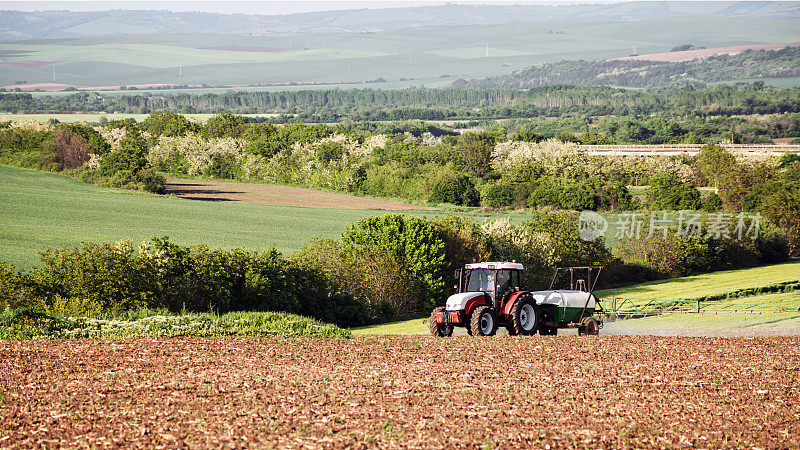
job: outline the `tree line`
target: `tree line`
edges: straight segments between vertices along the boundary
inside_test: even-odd
[[[91,92],[54,96],[34,96],[28,93],[0,93],[0,110],[11,113],[76,113],[96,112],[119,113],[148,113],[164,110],[183,114],[198,113],[275,114],[279,116],[264,119],[275,123],[294,122],[321,122],[423,120],[471,120],[539,117],[681,115],[714,116],[800,112],[800,88],[771,88],[757,82],[752,84],[703,88],[686,85],[641,91],[599,86],[554,85],[523,89],[460,89],[356,90],[312,90],[285,92],[237,92],[199,95],[150,93],[134,95],[107,95]]]

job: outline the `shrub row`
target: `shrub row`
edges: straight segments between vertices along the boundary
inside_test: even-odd
[[[398,315],[427,311],[444,301],[450,290],[453,271],[466,263],[491,260],[516,260],[526,266],[522,285],[532,290],[547,289],[555,266],[607,265],[601,287],[682,275],[786,261],[789,248],[780,234],[769,230],[756,240],[683,239],[675,237],[623,241],[615,258],[600,239],[588,243],[578,238],[578,217],[576,213],[536,211],[530,220],[515,226],[507,219],[478,224],[464,218],[450,217],[428,220],[396,214],[364,218],[344,231],[340,241],[317,239],[288,259],[273,249],[260,252],[240,250],[212,250],[202,245],[187,247],[172,243],[166,238],[157,238],[134,247],[131,243],[101,244],[85,243],[78,247],[43,251],[40,265],[24,272],[0,263],[0,307],[31,307],[49,313],[94,315],[107,312],[132,311],[145,308],[192,312],[279,311],[293,313],[348,327],[389,320]]]
[[[335,326],[292,314],[279,312],[238,312],[219,315],[204,313],[187,313],[176,315],[164,311],[140,310],[113,315],[105,314],[100,317],[74,317],[46,314],[27,307],[7,308],[0,312],[0,339],[62,338],[130,338],[191,336],[195,337],[224,336],[338,337],[349,338],[351,333]]]

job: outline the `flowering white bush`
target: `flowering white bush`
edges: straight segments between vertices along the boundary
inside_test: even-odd
[[[233,156],[241,167],[248,161],[244,149],[246,142],[240,139],[228,138],[218,138],[207,140],[195,133],[188,133],[182,137],[171,137],[161,136],[157,144],[151,148],[148,154],[148,160],[154,167],[171,160],[177,155],[185,158],[187,173],[194,175],[204,175],[211,164],[215,155]],[[251,172],[258,172],[252,165],[253,161],[251,160]]]
[[[20,121],[12,121],[9,127],[16,128],[31,131],[50,131],[55,127],[48,122],[42,122],[34,120],[22,120]]]
[[[120,146],[120,142],[124,137],[126,132],[126,128],[120,128],[108,129],[104,127],[95,128],[101,135],[104,139],[111,147],[111,152],[118,150]]]
[[[388,137],[383,134],[379,134],[368,137],[361,145],[356,147],[351,153],[354,157],[363,158],[370,155],[375,149],[381,149],[385,148],[388,143]]]
[[[430,147],[435,146],[442,143],[442,138],[434,136],[431,132],[424,132],[421,137],[421,145]]]
[[[576,143],[564,143],[553,138],[539,143],[507,141],[496,145],[492,153],[492,167],[501,171],[511,167],[517,167],[533,163],[537,163],[553,175],[569,177],[576,173],[584,173],[589,162],[589,154]]]
[[[497,219],[499,220],[488,221],[481,225],[481,229],[487,236],[491,237],[496,251],[508,258],[514,256],[515,253],[523,255],[530,255],[540,262],[543,266],[551,266],[555,261],[554,249],[549,236],[542,233],[533,233],[523,228],[512,225],[509,218]],[[519,259],[520,255],[515,257]]]
[[[265,178],[271,181],[303,185],[304,186],[340,190],[352,190],[354,184],[353,173],[361,167],[360,162],[365,152],[358,142],[350,139],[344,135],[338,134],[307,144],[295,143],[291,149],[281,151],[272,157],[266,165],[263,172]],[[342,151],[341,156],[325,161],[320,160],[317,153],[318,149],[325,144],[334,144],[340,146]]]
[[[101,156],[96,154],[90,154],[89,156],[89,160],[84,164],[85,166],[91,169],[99,169],[100,164]]]

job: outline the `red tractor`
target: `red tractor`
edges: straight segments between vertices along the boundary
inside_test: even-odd
[[[543,335],[556,335],[559,328],[578,328],[579,334],[598,334],[603,323],[592,316],[599,305],[591,291],[603,267],[570,267],[557,269],[549,291],[529,291],[521,288],[521,274],[524,269],[522,264],[514,262],[485,262],[467,265],[457,271],[457,292],[448,298],[445,307],[434,308],[429,323],[431,333],[436,336],[451,336],[455,327],[465,327],[469,335],[490,336],[495,334],[499,326],[505,326],[509,335],[532,335],[538,332]],[[566,270],[570,275],[570,289],[552,290],[560,273]],[[588,290],[585,279],[575,279],[575,270],[587,269],[587,279],[591,281],[593,271],[597,271],[594,281]]]

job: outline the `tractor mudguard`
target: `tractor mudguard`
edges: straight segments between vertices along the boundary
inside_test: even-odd
[[[507,300],[505,304],[501,306],[501,314],[503,319],[510,320],[511,316],[511,310],[513,306],[519,298],[524,294],[529,294],[529,291],[517,291],[510,295],[509,299]]]

